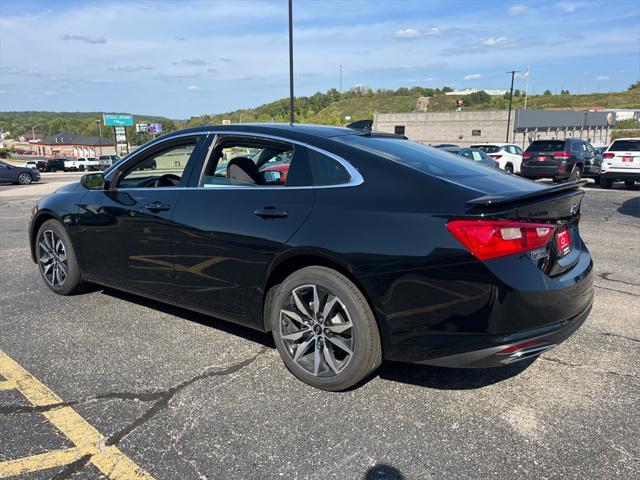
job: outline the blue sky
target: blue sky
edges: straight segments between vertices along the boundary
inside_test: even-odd
[[[163,115],[178,118],[254,106],[288,96],[287,0],[188,1],[184,0],[107,1],[36,1],[0,0],[0,110],[113,111]],[[396,88],[401,86],[507,88],[509,84],[508,69],[525,70],[530,66],[529,91],[539,94],[546,89],[587,92],[623,90],[640,78],[640,9],[636,1],[519,1],[341,0],[294,0],[295,76],[296,94],[307,95],[339,86],[339,64],[343,64],[343,89],[362,84],[375,88]],[[519,77],[515,87],[523,89],[526,81]]]

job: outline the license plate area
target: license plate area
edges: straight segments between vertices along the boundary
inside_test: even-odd
[[[559,256],[564,256],[568,254],[572,249],[570,233],[567,227],[561,227],[556,233],[555,238],[557,250]]]
[[[622,162],[632,162],[634,161],[634,157],[630,156],[623,156],[622,158]]]
[[[540,156],[536,158],[538,159],[536,160],[540,161],[544,161],[548,158],[545,156]]]

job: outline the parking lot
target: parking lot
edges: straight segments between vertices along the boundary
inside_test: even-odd
[[[246,479],[279,478],[400,479],[530,477],[553,478],[638,478],[640,471],[640,204],[640,187],[604,190],[588,185],[582,207],[581,232],[594,258],[596,295],[593,311],[584,326],[565,343],[533,362],[486,370],[455,370],[406,364],[384,364],[375,376],[358,388],[342,393],[321,392],[300,382],[285,370],[269,335],[117,291],[99,290],[81,296],[59,297],[46,288],[28,254],[27,223],[35,199],[63,182],[60,176],[44,176],[42,185],[0,187],[1,304],[0,332],[0,478],[71,478]]]

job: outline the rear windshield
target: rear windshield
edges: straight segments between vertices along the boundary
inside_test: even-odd
[[[636,140],[615,140],[609,148],[609,151],[640,151],[640,139]]]
[[[469,161],[457,155],[410,141],[396,138],[372,137],[356,135],[345,135],[334,139],[371,153],[398,162],[427,173],[439,176],[454,176],[487,175],[495,172],[479,163]]]
[[[564,151],[565,144],[564,141],[550,140],[546,140],[544,141],[535,141],[529,145],[529,147],[525,150],[528,152],[553,151]]]
[[[501,149],[500,147],[493,145],[475,145],[477,146],[472,146],[472,148],[476,148],[481,150],[487,153],[496,153],[500,151]]]

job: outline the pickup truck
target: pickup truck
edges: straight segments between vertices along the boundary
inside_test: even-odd
[[[64,167],[65,171],[82,171],[101,170],[101,163],[97,158],[93,157],[80,157],[64,161]]]

